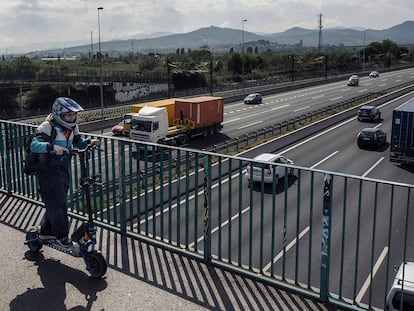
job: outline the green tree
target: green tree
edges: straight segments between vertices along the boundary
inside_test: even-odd
[[[13,69],[14,75],[15,79],[30,79],[34,78],[36,73],[36,69],[32,62],[30,58],[24,56],[20,57],[19,57],[12,61],[11,65],[14,70]]]

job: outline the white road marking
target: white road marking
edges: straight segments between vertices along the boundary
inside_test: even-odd
[[[310,229],[310,228],[308,225],[299,235],[299,237],[292,240],[286,248],[286,252],[295,245],[297,241],[303,237]],[[283,255],[284,251],[283,250],[273,259],[273,263],[276,263]],[[272,264],[272,262],[269,262],[263,269],[263,271],[265,271],[269,270]]]
[[[279,106],[272,108],[268,110],[263,111],[254,113],[254,115],[244,116],[246,117],[240,117],[235,119],[227,120],[221,123],[224,124],[225,124],[236,121],[236,120],[240,120],[248,118],[254,117],[260,114],[268,114],[270,110],[271,111],[272,111],[288,107],[290,106],[290,104],[286,104],[286,105]]]
[[[321,160],[309,168],[311,168],[311,169],[316,167],[317,166],[321,164],[333,156],[339,152],[340,151],[336,151],[334,152]]]
[[[358,294],[356,298],[356,301],[357,303],[361,302],[362,299],[368,289],[369,285],[370,287],[371,274],[372,273],[370,273],[365,281]],[[373,275],[372,277],[373,279],[388,252],[388,247],[385,247],[381,253],[373,268]]]
[[[362,177],[366,177],[374,168],[384,160],[384,157],[381,157],[377,162],[362,175]]]
[[[315,96],[310,99],[316,99],[324,97],[326,95],[318,95],[320,96]]]
[[[306,109],[311,107],[310,106],[306,106],[295,110],[293,111],[296,112]]]
[[[220,224],[220,226],[216,226],[215,228],[212,228],[211,233],[212,234],[219,230],[219,228],[221,228],[225,226],[229,223],[229,220],[227,220]],[[232,221],[236,220],[239,216],[239,213],[236,214],[235,214],[231,217],[231,221]],[[248,206],[242,210],[241,214],[243,214],[247,212],[250,208],[250,206]],[[204,238],[204,236],[200,236],[197,240],[197,243],[200,243]],[[189,248],[194,247],[195,242],[193,242],[189,244]]]
[[[262,120],[260,121],[259,121],[252,123],[246,125],[238,128],[238,130],[243,129],[247,127],[253,126],[254,125],[259,124],[263,122],[263,120]]]

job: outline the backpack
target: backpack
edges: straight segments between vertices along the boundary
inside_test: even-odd
[[[47,158],[50,156],[48,154],[34,153],[30,150],[30,146],[32,142],[34,137],[43,135],[37,131],[36,131],[29,135],[29,136],[26,140],[24,145],[25,157],[24,163],[23,170],[25,174],[31,176],[36,174],[38,170],[45,162],[45,158]],[[51,124],[51,135],[49,139],[52,143],[56,137],[56,130],[53,123],[49,121]]]

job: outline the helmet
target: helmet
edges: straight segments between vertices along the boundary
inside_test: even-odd
[[[69,123],[63,120],[63,114],[71,112],[77,112],[85,110],[78,104],[78,103],[73,100],[69,98],[63,97],[58,97],[54,102],[52,106],[52,110],[53,118],[61,125],[67,128],[73,128],[76,124],[76,118],[73,122]]]

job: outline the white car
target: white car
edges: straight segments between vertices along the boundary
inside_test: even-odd
[[[375,78],[379,77],[379,73],[376,71],[372,71],[371,73],[370,71],[369,77],[371,78]]]
[[[290,167],[278,166],[277,163],[288,165],[294,165],[293,161],[287,158],[282,155],[269,153],[264,153],[255,157],[250,165],[248,165],[247,170],[245,175],[250,185],[250,178],[252,177],[253,183],[262,181],[262,179],[264,183],[271,183],[275,182],[277,184],[279,179],[285,176],[286,171],[289,175],[293,175],[294,169]],[[259,163],[255,161],[269,162],[271,163]]]
[[[414,262],[408,262],[401,264],[398,269],[398,271],[396,267],[397,272],[391,287],[387,295],[386,302],[386,310],[394,311],[401,310],[414,310]]]

